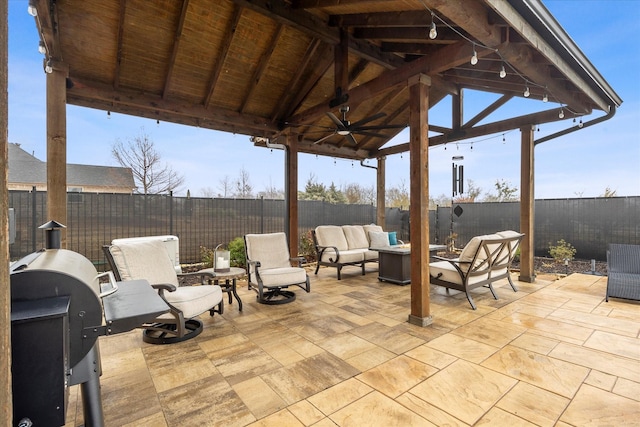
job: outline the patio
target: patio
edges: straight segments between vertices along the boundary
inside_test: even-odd
[[[635,425],[640,416],[640,304],[616,299],[604,303],[606,277],[578,273],[556,281],[554,276],[539,276],[535,283],[516,282],[520,290],[515,294],[504,279],[495,286],[500,300],[493,300],[488,289],[473,291],[479,309],[472,311],[463,293],[446,294],[443,288],[430,287],[433,324],[425,328],[409,325],[410,287],[378,282],[375,266],[364,276],[347,267],[342,281],[336,282],[334,269],[321,268],[318,277],[310,273],[312,293],[297,292],[297,301],[283,306],[258,305],[253,293],[239,286],[245,309],[239,313],[237,303],[226,305],[224,316],[205,317],[205,332],[191,341],[169,346],[144,345],[139,331],[100,339],[103,373],[101,380],[105,423],[109,426],[257,425],[264,426],[325,426],[536,425],[540,426]],[[82,425],[82,408],[78,386],[71,388],[67,426]]]

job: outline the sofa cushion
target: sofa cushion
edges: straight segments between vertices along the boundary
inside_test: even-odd
[[[367,237],[370,243],[370,233],[373,232],[382,232],[384,231],[382,227],[378,225],[374,224],[371,224],[367,225],[363,225],[363,228]],[[369,247],[371,247],[370,244]]]
[[[371,248],[379,248],[390,247],[389,238],[387,232],[379,231],[369,231],[370,245]]]
[[[462,279],[459,273],[451,263],[447,261],[438,261],[429,264],[429,275],[444,281],[454,283],[461,285],[462,283]],[[488,271],[482,274],[468,278],[468,284],[470,285],[479,282],[488,278]],[[465,270],[460,266],[463,271]]]
[[[377,261],[379,258],[379,251],[367,250],[363,252],[365,262],[366,261]]]
[[[319,226],[315,229],[318,245],[323,246],[334,246],[340,251],[345,251],[349,249],[347,241],[342,227],[333,225],[325,225],[323,226]]]
[[[353,263],[362,262],[364,259],[364,253],[368,250],[364,249],[356,249],[352,250],[340,250],[339,252],[340,256],[338,262],[341,263]],[[327,249],[322,253],[321,261],[326,262],[336,262],[336,256],[335,252],[331,249]],[[329,261],[331,257],[333,261]]]
[[[348,249],[361,249],[369,247],[369,242],[365,233],[363,226],[359,225],[343,225],[342,228],[348,245]]]

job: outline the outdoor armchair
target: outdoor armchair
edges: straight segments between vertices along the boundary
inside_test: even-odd
[[[608,276],[607,280],[606,301],[611,297],[636,300],[640,300],[640,245],[622,244],[609,244],[607,252],[607,272]]]
[[[257,301],[264,304],[284,304],[294,301],[296,297],[294,292],[287,290],[288,286],[297,286],[310,293],[310,281],[305,269],[301,266],[304,261],[303,257],[290,258],[289,250],[285,233],[255,234],[248,234],[244,236],[245,243],[246,261],[248,280],[248,288],[257,292]],[[292,262],[297,265],[292,267]]]
[[[166,344],[180,342],[193,338],[202,332],[203,322],[196,317],[208,311],[212,317],[216,311],[222,315],[224,305],[220,286],[205,284],[189,286],[180,286],[178,275],[163,243],[157,240],[121,242],[110,246],[104,246],[103,250],[117,281],[123,281],[144,279],[148,281],[157,291],[170,307],[170,312],[160,316],[150,323],[143,325],[143,341],[154,344]],[[215,276],[212,272],[205,273],[192,273],[189,275],[201,275],[200,282],[204,283]]]

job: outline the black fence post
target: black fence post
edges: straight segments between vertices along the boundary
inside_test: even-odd
[[[173,211],[173,190],[169,191],[169,234],[173,236],[173,227],[174,218]]]
[[[31,226],[32,234],[31,232],[32,248],[32,252],[36,252],[36,241],[37,219],[37,210],[36,203],[37,201],[36,186],[32,186],[32,209],[31,222]]]
[[[264,232],[264,196],[261,196],[260,211],[260,216],[261,220],[260,227],[260,233],[263,234]]]

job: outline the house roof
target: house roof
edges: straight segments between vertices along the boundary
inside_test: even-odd
[[[67,103],[183,124],[255,136],[257,146],[289,133],[297,137],[298,151],[356,159],[371,158],[408,150],[408,144],[391,147],[388,143],[410,119],[408,79],[421,73],[431,77],[429,107],[451,97],[451,123],[430,123],[430,145],[434,145],[559,120],[558,110],[563,108],[565,121],[600,110],[610,114],[623,102],[539,0],[218,0],[179,0],[169,2],[81,0],[34,0],[38,11],[35,22],[48,51],[45,61],[55,68],[68,70]],[[514,98],[523,98],[526,91],[530,100],[538,100],[536,111],[526,116],[491,122],[491,114]],[[477,115],[465,117],[463,91],[476,90],[500,96]],[[342,119],[366,127],[352,139]],[[437,30],[434,38],[428,36],[433,23]],[[475,51],[479,61],[474,65],[469,62]],[[503,65],[507,74],[502,79],[498,74]]]
[[[74,164],[67,164],[67,186],[82,187],[125,188],[133,190],[135,186],[131,168]],[[8,143],[8,183],[13,184],[34,184],[45,185],[47,181],[46,163],[25,151],[17,143]]]

